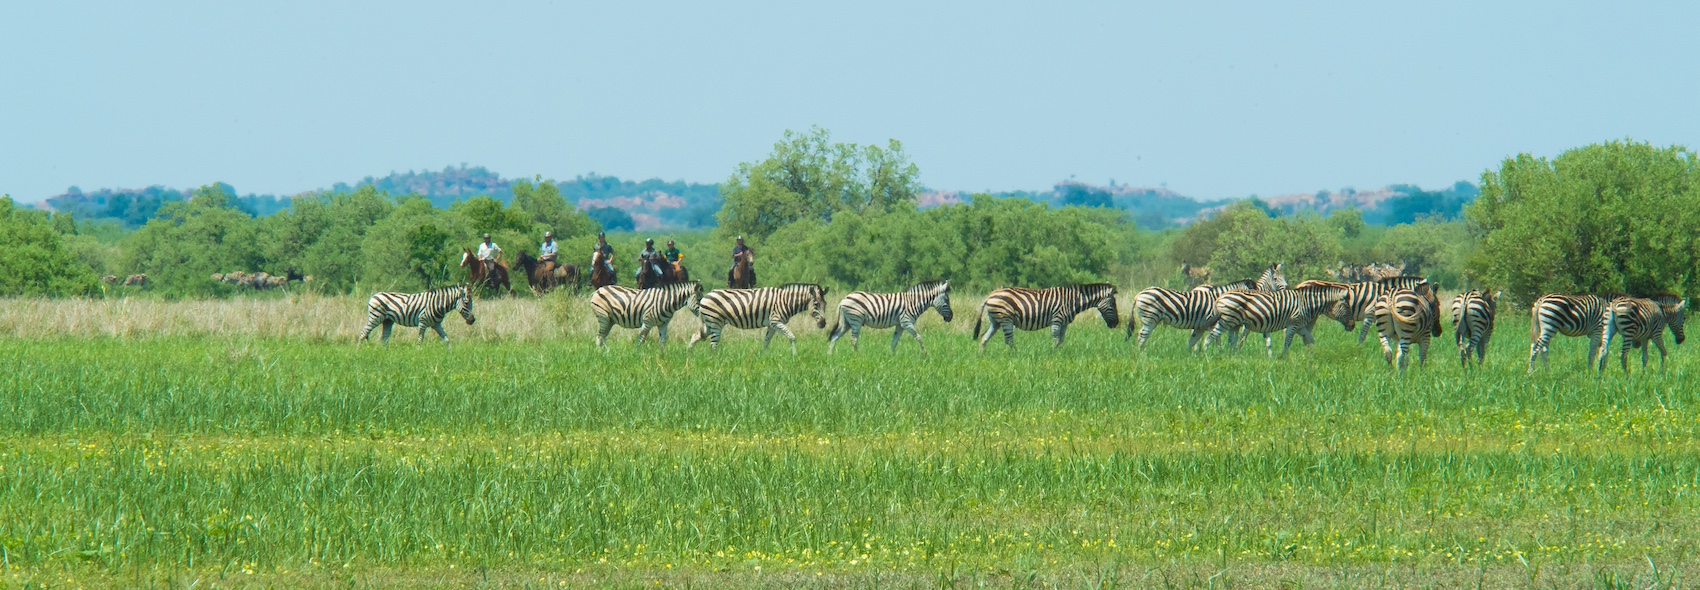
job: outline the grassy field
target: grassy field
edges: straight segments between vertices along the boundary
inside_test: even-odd
[[[1692,587],[1700,582],[1700,407],[1690,351],[1675,350],[1668,372],[1585,371],[1582,340],[1556,341],[1550,369],[1527,374],[1527,317],[1505,311],[1485,369],[1460,370],[1449,330],[1426,365],[1397,378],[1372,344],[1360,345],[1331,322],[1318,327],[1318,346],[1271,361],[1255,342],[1236,355],[1186,353],[1184,332],[1163,328],[1141,354],[1089,311],[1056,353],[1044,333],[1020,333],[1013,354],[996,341],[981,358],[967,334],[978,299],[959,297],[954,325],[927,316],[928,355],[907,340],[892,355],[889,330],[865,335],[863,350],[827,356],[824,333],[798,318],[799,355],[742,332],[716,352],[682,347],[697,320],[681,316],[665,354],[619,330],[606,353],[593,347],[586,304],[565,299],[480,301],[477,326],[449,325],[453,346],[415,345],[409,329],[391,347],[353,347],[364,300],[312,297],[192,303],[133,301],[4,301],[0,315],[0,586],[366,586],[1029,587]]]

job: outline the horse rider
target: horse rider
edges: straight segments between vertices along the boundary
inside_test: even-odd
[[[543,242],[540,247],[539,261],[545,274],[552,272],[557,264],[558,250],[558,246],[553,239],[552,231],[546,231]]]
[[[639,255],[639,269],[635,276],[640,277],[645,272],[652,270],[655,272],[657,277],[664,276],[658,262],[663,258],[661,254],[654,249],[654,241],[652,237],[645,240],[645,248]]]
[[[727,272],[728,282],[730,283],[732,279],[732,275],[737,265],[740,256],[748,257],[751,264],[751,271],[750,276],[752,285],[755,285],[755,274],[753,266],[753,250],[746,245],[743,236],[736,237],[736,244],[732,251],[732,265]]]
[[[493,243],[490,234],[486,233],[481,236],[483,240],[479,247],[476,255],[479,260],[485,267],[486,276],[496,268],[496,260],[499,258],[502,251],[500,247]]]
[[[615,253],[613,247],[606,242],[605,232],[598,232],[598,243],[593,249],[593,253],[599,252],[602,256],[602,262],[607,271],[612,275],[616,273],[612,264]]]
[[[669,239],[667,243],[667,249],[662,253],[669,264],[677,265],[682,258],[682,254],[675,244],[674,240]]]

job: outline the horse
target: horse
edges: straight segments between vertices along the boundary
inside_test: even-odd
[[[602,287],[617,284],[617,274],[608,269],[608,265],[603,263],[602,258],[602,254],[600,250],[593,251],[591,263],[590,285],[592,289],[598,289]]]
[[[668,265],[663,266],[664,270],[670,270],[671,276],[667,282],[672,283],[689,282],[689,272],[683,264],[682,257],[679,261],[675,261]]]
[[[524,269],[526,277],[534,293],[539,295],[561,285],[571,285],[575,294],[579,291],[580,276],[578,267],[574,265],[557,265],[552,269],[546,269],[546,265],[533,258],[526,251],[521,251],[517,259],[518,264]]]
[[[637,279],[638,288],[643,289],[683,282],[679,277],[675,263],[667,263],[664,258],[657,258],[649,263],[643,264]]]
[[[736,262],[733,268],[729,271],[727,285],[730,289],[747,289],[756,287],[751,257],[747,252],[736,256]]]
[[[512,288],[510,284],[508,267],[504,263],[497,262],[487,268],[473,253],[470,249],[463,248],[463,255],[460,266],[468,269],[470,285],[476,285],[495,290],[496,295],[500,295],[504,290],[512,296]]]

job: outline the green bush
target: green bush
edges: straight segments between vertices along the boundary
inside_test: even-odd
[[[18,208],[10,197],[0,197],[0,296],[74,296],[98,293],[98,280],[93,269],[69,247],[60,232],[55,230],[55,220],[62,226],[76,227],[69,215],[49,216],[43,212]]]

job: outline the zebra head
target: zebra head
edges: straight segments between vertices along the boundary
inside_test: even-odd
[[[460,314],[463,318],[467,325],[472,325],[476,320],[473,309],[473,302],[468,285],[462,284],[460,287],[460,296],[457,307]]]
[[[1686,301],[1680,297],[1672,295],[1662,295],[1652,298],[1665,317],[1666,323],[1673,335],[1674,342],[1679,345],[1685,341],[1685,317]]]
[[[948,280],[934,280],[922,282],[910,288],[908,292],[931,295],[929,305],[935,308],[943,320],[949,323],[953,318],[953,312],[950,306]]]
[[[1116,297],[1118,288],[1110,284],[1101,283],[1082,286],[1082,292],[1088,303],[1098,309],[1108,328],[1115,329],[1120,323]]]
[[[808,304],[810,316],[816,320],[818,329],[825,329],[827,322],[824,314],[825,306],[825,298],[828,291],[826,287],[816,284],[806,285],[810,292],[810,299]]]
[[[1284,276],[1282,263],[1274,263],[1261,275],[1258,281],[1258,289],[1271,292],[1288,289],[1288,283]]]
[[[683,283],[679,283],[676,288],[681,290],[683,296],[687,298],[687,304],[692,314],[696,316],[701,317],[700,304],[705,292],[700,281],[690,281]]]

